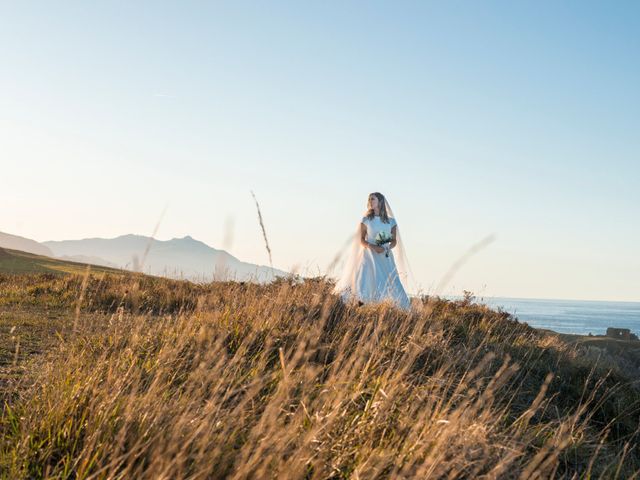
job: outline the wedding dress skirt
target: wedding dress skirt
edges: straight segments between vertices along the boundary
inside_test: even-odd
[[[393,254],[393,249],[389,250],[387,256],[385,252],[379,254],[370,248],[361,247],[357,252],[355,260],[348,284],[340,293],[343,300],[348,302],[354,299],[367,303],[390,300],[399,307],[405,309],[410,309],[410,301],[406,293],[399,276]],[[389,224],[382,222],[378,216],[370,220],[366,216],[361,220],[367,227],[367,241],[374,244],[381,231],[390,236],[391,228],[395,225],[395,221],[392,217]]]

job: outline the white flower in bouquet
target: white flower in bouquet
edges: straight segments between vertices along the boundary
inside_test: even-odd
[[[392,237],[385,231],[381,231],[375,236],[375,241],[378,246],[383,246],[383,247],[385,251],[385,256],[387,257],[389,256],[390,246],[390,242],[392,241]]]

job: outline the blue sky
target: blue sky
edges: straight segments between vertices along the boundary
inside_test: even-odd
[[[261,204],[276,267],[311,272],[324,270],[360,218],[369,191],[383,191],[395,209],[413,270],[425,291],[433,292],[450,267],[473,245],[492,233],[496,239],[464,264],[442,293],[459,294],[464,288],[486,296],[629,300],[640,301],[640,227],[638,223],[640,164],[640,3],[636,2],[466,2],[174,2],[8,2],[0,6],[3,27],[0,31],[0,157],[2,161],[0,230],[42,241],[152,232],[166,206],[157,236],[162,239],[191,235],[248,262],[268,263],[250,191],[254,191]]]

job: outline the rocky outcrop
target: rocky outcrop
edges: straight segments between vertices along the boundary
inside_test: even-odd
[[[636,334],[631,333],[630,329],[620,328],[608,327],[606,333],[606,337],[622,340],[639,340]]]

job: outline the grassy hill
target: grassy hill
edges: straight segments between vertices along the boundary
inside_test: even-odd
[[[555,336],[567,343],[570,347],[578,349],[582,354],[590,357],[599,363],[599,364],[620,372],[631,379],[632,383],[640,388],[640,341],[636,340],[627,340],[610,338],[603,335],[592,336],[586,335],[563,334],[547,331],[549,335]]]
[[[70,274],[82,274],[86,269],[88,264],[61,260],[22,251],[4,248],[0,248],[0,273],[14,274],[35,273]],[[91,265],[91,270],[97,272],[121,274],[121,270],[101,266]]]
[[[640,473],[640,391],[623,370],[584,353],[579,345],[520,323],[508,315],[468,302],[429,298],[415,299],[411,314],[386,305],[345,306],[331,292],[332,283],[321,277],[297,282],[282,279],[268,285],[223,282],[201,285],[133,274],[59,275],[52,273],[0,275],[0,369],[4,404],[0,421],[0,474],[5,478],[456,478],[632,478]]]

